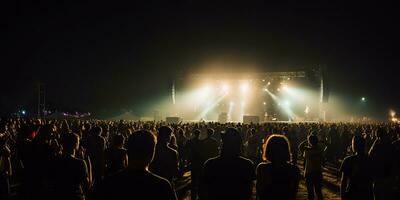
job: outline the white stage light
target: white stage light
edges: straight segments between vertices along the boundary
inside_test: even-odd
[[[249,84],[247,83],[242,83],[240,87],[241,92],[243,93],[247,93],[249,89]]]
[[[222,85],[222,91],[225,93],[229,93],[229,85],[225,83]]]
[[[266,105],[266,102],[263,102],[263,105]]]

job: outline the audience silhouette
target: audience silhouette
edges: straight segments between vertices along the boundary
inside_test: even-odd
[[[250,199],[252,195],[252,190],[255,178],[254,164],[250,160],[240,156],[242,149],[242,139],[237,129],[228,127],[225,133],[221,134],[222,140],[222,147],[220,155],[218,157],[207,160],[204,165],[204,172],[201,186],[202,194],[204,199]]]
[[[345,158],[340,168],[340,171],[342,174],[340,189],[341,193],[341,198],[344,200],[362,199],[366,200],[370,200],[374,199],[373,194],[372,185],[373,187],[372,170],[371,166],[372,164],[371,159],[366,155],[365,150],[365,139],[358,135],[359,136],[353,136],[352,143],[352,149],[355,154]]]
[[[152,173],[147,169],[153,159],[155,151],[156,142],[156,137],[148,131],[143,130],[134,132],[129,138],[127,144],[128,160],[128,164],[127,168],[113,175],[107,177],[94,188],[93,198],[97,200],[105,199],[109,200],[114,199],[125,199],[130,197],[134,198],[137,197],[142,199],[157,200],[162,199],[169,200],[173,200],[177,199],[176,195],[169,181]]]
[[[318,144],[318,138],[313,131],[308,137],[308,146],[305,147],[304,152],[304,158],[305,166],[304,173],[308,195],[308,200],[313,200],[315,191],[318,200],[323,200],[322,189],[322,172],[323,152]]]
[[[163,126],[158,129],[157,136],[157,143],[154,158],[152,162],[149,167],[150,171],[162,177],[167,179],[168,181],[172,182],[173,178],[177,175],[179,166],[178,165],[178,155],[177,151],[173,149],[168,145],[170,141],[172,130],[169,126]]]
[[[264,160],[268,161],[259,164],[256,171],[257,177],[257,182],[256,187],[257,191],[257,195],[260,200],[267,199],[283,199],[285,200],[296,199],[297,191],[300,179],[300,171],[298,167],[294,165],[289,163],[291,161],[290,150],[290,146],[288,140],[285,136],[281,135],[271,135],[264,146],[263,153]]]

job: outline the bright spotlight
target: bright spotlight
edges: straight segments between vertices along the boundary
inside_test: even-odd
[[[268,89],[266,88],[263,90],[266,92],[268,92]]]
[[[271,85],[271,82],[268,82],[267,84],[268,86]]]
[[[362,102],[365,102],[366,100],[365,96],[364,98],[363,96],[361,99]]]
[[[222,90],[224,93],[228,93],[229,91],[229,85],[225,83],[222,85]]]
[[[243,92],[241,93],[245,93],[248,92],[249,88],[249,84],[247,83],[242,83],[240,87],[240,90]]]
[[[263,102],[263,105],[266,105],[266,102]]]
[[[20,112],[24,115],[27,113],[25,112],[27,111],[23,110]]]
[[[392,118],[394,118],[396,114],[397,113],[393,110],[390,110],[390,113],[389,113]]]
[[[290,106],[290,101],[286,100],[285,102],[284,100],[284,105],[286,106]]]
[[[288,88],[288,86],[287,85],[283,85],[282,88],[282,90],[286,91]]]
[[[199,98],[206,98],[210,92],[210,87],[208,86],[204,86],[199,92]]]

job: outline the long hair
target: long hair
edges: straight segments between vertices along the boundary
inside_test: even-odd
[[[290,147],[288,139],[284,136],[282,135],[272,134],[267,140],[263,148],[263,159],[272,162],[287,162],[291,160],[290,151]]]

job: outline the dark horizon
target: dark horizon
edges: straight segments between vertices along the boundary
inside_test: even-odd
[[[361,97],[366,97],[368,105],[367,112],[376,118],[385,119],[389,109],[400,109],[396,66],[399,62],[396,56],[399,41],[395,6],[388,4],[365,4],[331,3],[308,4],[228,3],[217,3],[182,1],[175,3],[140,2],[129,5],[114,4],[43,1],[39,4],[31,2],[7,2],[4,14],[6,21],[4,46],[5,53],[2,62],[3,75],[1,81],[2,95],[0,99],[1,114],[5,115],[23,108],[35,112],[37,95],[35,86],[38,81],[46,84],[46,96],[48,105],[60,109],[86,111],[97,113],[107,110],[117,113],[123,109],[132,110],[138,113],[145,112],[140,109],[142,104],[169,95],[169,83],[181,72],[203,69],[202,64],[217,60],[224,60],[257,66],[258,71],[294,71],[313,68],[319,65],[328,66],[331,94],[342,97],[351,106],[356,105]],[[243,70],[238,67],[222,66],[230,71]]]

